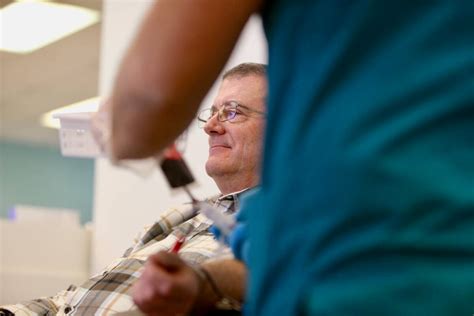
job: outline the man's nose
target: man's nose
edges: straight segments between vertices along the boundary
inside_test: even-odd
[[[223,122],[218,121],[218,115],[217,113],[211,117],[205,124],[204,126],[204,130],[208,135],[215,134],[223,134],[225,131],[223,124],[222,126]]]

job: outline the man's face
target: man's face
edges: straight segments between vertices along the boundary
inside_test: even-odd
[[[251,111],[246,111],[242,109],[240,118],[234,122],[228,121],[220,122],[215,114],[205,125],[204,130],[209,136],[209,155],[206,165],[207,174],[218,181],[219,177],[236,176],[242,179],[257,180],[259,172],[264,122],[264,116]],[[265,112],[265,100],[267,88],[265,78],[257,75],[249,75],[242,77],[229,77],[223,81],[213,105],[216,109],[220,109],[223,104],[233,101],[252,110]],[[258,183],[249,183],[249,187]]]

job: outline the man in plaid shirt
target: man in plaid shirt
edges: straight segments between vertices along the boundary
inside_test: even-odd
[[[141,309],[146,312],[158,309],[163,311],[163,315],[193,312],[197,313],[214,308],[216,303],[224,297],[236,301],[241,301],[244,295],[246,271],[242,263],[234,259],[230,250],[220,245],[208,230],[212,223],[200,214],[189,220],[174,227],[169,227],[170,219],[188,211],[191,205],[184,205],[163,213],[155,224],[164,227],[163,231],[148,242],[144,242],[143,238],[151,227],[146,227],[136,240],[133,246],[126,250],[123,256],[117,259],[100,273],[92,277],[79,287],[72,286],[54,296],[0,307],[0,315],[32,316],[37,315],[108,315],[137,310],[132,298],[132,287],[137,279],[145,272],[140,283],[135,289],[135,295],[144,298],[138,302]],[[209,200],[223,212],[231,214],[238,210],[241,195],[258,184],[265,102],[267,90],[266,78],[266,67],[260,64],[246,63],[237,66],[226,72],[218,94],[211,108],[203,110],[199,115],[198,119],[209,137],[209,157],[206,163],[206,170],[209,176],[213,178],[221,192],[219,196]],[[181,249],[178,256],[168,252],[182,233],[187,233],[188,239]],[[167,285],[163,293],[160,284]],[[157,295],[162,297],[163,301],[156,301]]]

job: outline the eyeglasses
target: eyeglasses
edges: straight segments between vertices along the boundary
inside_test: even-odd
[[[217,114],[217,119],[221,122],[230,121],[231,123],[244,121],[248,117],[249,117],[253,114],[265,115],[265,113],[257,110],[252,109],[240,104],[235,101],[230,101],[225,103],[218,110],[214,105],[210,108],[205,109],[200,112],[197,117],[199,127],[203,128],[206,123],[213,117]]]

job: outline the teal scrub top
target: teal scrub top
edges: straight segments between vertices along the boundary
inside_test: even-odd
[[[474,311],[474,1],[354,0],[268,0],[261,13],[269,46],[269,87],[268,114],[261,190],[244,203],[242,213],[248,218],[250,283],[246,308],[246,315],[472,315]]]

